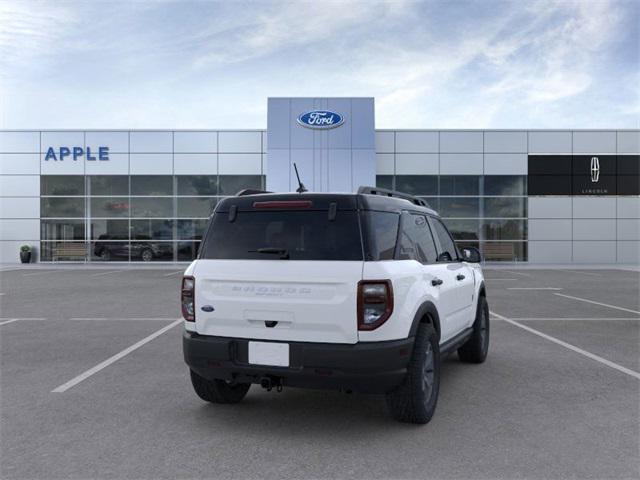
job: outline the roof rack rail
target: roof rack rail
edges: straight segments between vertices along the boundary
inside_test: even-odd
[[[245,196],[249,195],[262,194],[273,193],[273,192],[261,190],[253,189],[243,189],[239,191],[238,191],[235,196]]]
[[[427,208],[431,208],[429,204],[423,199],[404,193],[377,187],[361,186],[356,193],[361,194],[365,194],[385,196],[407,200],[416,205],[422,206]]]

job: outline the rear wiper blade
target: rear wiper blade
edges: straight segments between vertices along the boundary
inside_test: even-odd
[[[265,247],[255,250],[251,250],[248,252],[252,253],[275,254],[279,254],[281,259],[289,259],[289,255],[288,250],[284,248],[270,247]]]

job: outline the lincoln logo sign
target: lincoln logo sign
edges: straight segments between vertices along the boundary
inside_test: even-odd
[[[599,180],[600,170],[599,158],[597,157],[592,157],[591,160],[591,164],[590,168],[591,174],[591,182],[596,184]]]
[[[86,149],[78,146],[70,147],[63,146],[56,149],[52,147],[49,147],[45,156],[45,161],[53,160],[54,161],[63,161],[68,157],[76,161],[84,157],[88,161],[109,161],[109,147],[105,146],[101,146],[97,148],[97,152],[92,152],[91,147],[86,147]]]
[[[302,114],[298,116],[297,121],[299,124],[307,128],[316,129],[329,129],[338,127],[344,123],[344,119],[342,115],[334,112],[322,110],[314,110]]]

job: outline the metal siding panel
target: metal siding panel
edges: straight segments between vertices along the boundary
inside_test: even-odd
[[[394,140],[394,132],[390,131],[385,131],[383,132],[379,131],[375,133],[375,148],[377,153],[392,153],[395,151]]]
[[[527,153],[527,131],[486,131],[484,137],[484,152],[493,153]]]
[[[171,131],[144,132],[145,131],[130,131],[130,153],[173,153],[173,135]]]
[[[271,149],[288,149],[290,145],[290,127],[289,123],[290,113],[290,99],[286,98],[268,98],[267,126],[268,126],[267,132],[268,144]]]
[[[304,98],[298,99],[291,99],[291,106],[286,125],[290,133],[290,144],[284,148],[299,149],[313,149],[317,143],[319,143],[321,133],[315,130],[301,126],[297,122],[297,117],[301,114],[314,109],[320,109],[316,105],[314,99]]]
[[[40,153],[18,153],[14,154],[6,153],[0,153],[0,174],[5,175],[18,174],[40,174]]]
[[[616,218],[616,197],[603,197],[599,198],[593,197],[573,197],[573,218]]]
[[[40,219],[0,219],[0,240],[17,240],[25,242],[26,241],[39,241],[40,237]]]
[[[483,132],[473,131],[442,131],[440,134],[440,153],[483,153]]]
[[[617,131],[617,153],[640,153],[640,131]]]
[[[573,263],[616,263],[616,241],[574,241],[572,246],[573,250]]]
[[[0,218],[6,219],[17,218],[33,218],[40,219],[40,198],[24,197],[20,198],[14,197],[3,197],[0,203]]]
[[[39,172],[43,175],[84,175],[85,171],[85,164],[84,155],[81,159],[75,160],[71,157],[66,158],[63,160],[45,160],[46,156],[46,153],[41,153],[41,163]]]
[[[437,131],[398,131],[396,134],[396,152],[409,153],[437,153],[439,143]]]
[[[572,242],[568,241],[528,241],[528,249],[529,263],[560,264],[567,263],[571,263],[572,255]]]
[[[354,123],[351,113],[352,103],[350,99],[333,98],[329,98],[327,103],[328,105],[327,110],[338,113],[343,116],[344,122],[341,126],[324,131],[327,136],[329,149],[352,149],[352,130],[363,128],[362,125]],[[370,125],[373,127],[373,123]]]
[[[359,149],[355,150],[352,150],[352,186],[351,191],[354,192],[361,186],[375,186],[376,182],[376,173],[375,169],[376,155],[374,149]]]
[[[381,175],[392,175],[395,173],[394,158],[394,154],[382,153],[376,153],[376,174]]]
[[[262,161],[261,154],[221,154],[218,155],[218,162],[219,174],[254,175],[258,175],[262,173]]]
[[[266,163],[265,167],[266,175],[266,188],[268,191],[281,192],[285,192],[289,191],[290,154],[289,150],[271,148],[266,158]]]
[[[617,218],[640,218],[640,197],[617,197]]]
[[[47,152],[48,148],[52,147],[57,151],[59,147],[72,147],[74,146],[85,147],[84,132],[80,131],[50,131],[48,132],[42,132],[41,137],[41,153]]]
[[[573,240],[616,240],[616,219],[573,219]]]
[[[333,192],[351,192],[352,188],[351,157],[351,150],[347,149],[329,149],[327,159],[327,182],[328,186],[327,190]],[[347,172],[345,171],[345,167],[349,167]]]
[[[559,218],[572,219],[572,199],[568,197],[528,197],[528,214],[529,218]]]
[[[19,264],[20,260],[19,254],[20,248],[23,244],[27,243],[32,245],[32,262],[36,262],[38,258],[39,244],[38,246],[39,240],[34,239],[32,244],[31,242],[22,240],[18,241],[13,240],[7,241],[0,241],[0,263]]]
[[[573,153],[585,153],[589,154],[594,153],[616,153],[616,131],[575,131],[573,134]]]
[[[157,153],[153,154],[130,154],[130,174],[136,174],[159,175],[168,175],[173,174],[173,154],[164,154]]]
[[[109,153],[109,161],[85,161],[85,173],[88,175],[125,175],[129,173],[129,155],[126,153]]]
[[[616,243],[617,251],[617,262],[623,264],[633,264],[637,265],[640,264],[640,241],[619,241]]]
[[[2,175],[0,178],[0,195],[3,197],[17,196],[18,197],[40,197],[40,177],[37,175]]]
[[[376,148],[375,129],[374,131],[375,121],[375,110],[373,98],[353,98],[351,101],[351,116],[352,128],[351,133],[352,137],[351,142],[351,148],[356,149],[365,149],[370,150]]]
[[[453,174],[464,175],[483,175],[483,154],[479,153],[474,154],[440,154],[440,174],[443,175]]]
[[[218,149],[219,153],[261,153],[261,132],[219,132],[218,137]]]
[[[528,153],[563,153],[572,154],[572,136],[570,131],[530,131],[528,134]]]
[[[396,154],[396,174],[401,175],[437,175],[439,168],[439,158],[438,154]]]
[[[528,219],[528,237],[530,241],[543,240],[572,240],[572,221],[569,219]]]
[[[176,153],[174,156],[174,174],[179,175],[214,175],[218,173],[218,155],[214,153],[193,153],[189,154],[185,153]]]
[[[507,153],[503,154],[497,153],[488,153],[484,155],[484,173],[487,175],[527,175],[528,171],[528,158],[526,154]]]
[[[40,132],[36,131],[30,131],[28,132],[0,132],[0,153],[40,153]]]
[[[285,191],[292,192],[298,188],[297,180],[293,164],[296,162],[301,181],[309,191],[320,191],[321,186],[320,184],[321,180],[318,176],[320,163],[319,155],[314,155],[313,149],[299,149],[295,150],[291,149],[291,161],[288,169],[290,181],[288,187]]]
[[[89,131],[85,133],[86,146],[91,148],[92,152],[98,152],[98,147],[103,146],[109,147],[109,154],[118,153],[129,153],[129,131],[105,131],[101,132],[97,131]]]
[[[217,140],[218,132],[212,131],[187,131],[183,132],[174,132],[174,153],[216,153],[218,149]]]
[[[635,241],[640,240],[640,219],[618,219],[616,223],[617,223],[617,240],[624,240],[626,241],[631,240]]]

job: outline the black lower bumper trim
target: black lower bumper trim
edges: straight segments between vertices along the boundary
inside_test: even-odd
[[[366,393],[386,393],[400,384],[405,376],[408,362],[412,352],[414,337],[391,341],[360,343],[352,345],[322,343],[288,342],[290,354],[290,367],[261,366],[248,363],[248,339],[209,336],[205,336],[186,331],[183,337],[183,347],[185,361],[193,371],[207,379],[220,379],[245,383],[260,383],[261,378],[268,377],[275,378],[284,386],[311,388],[333,389]]]

